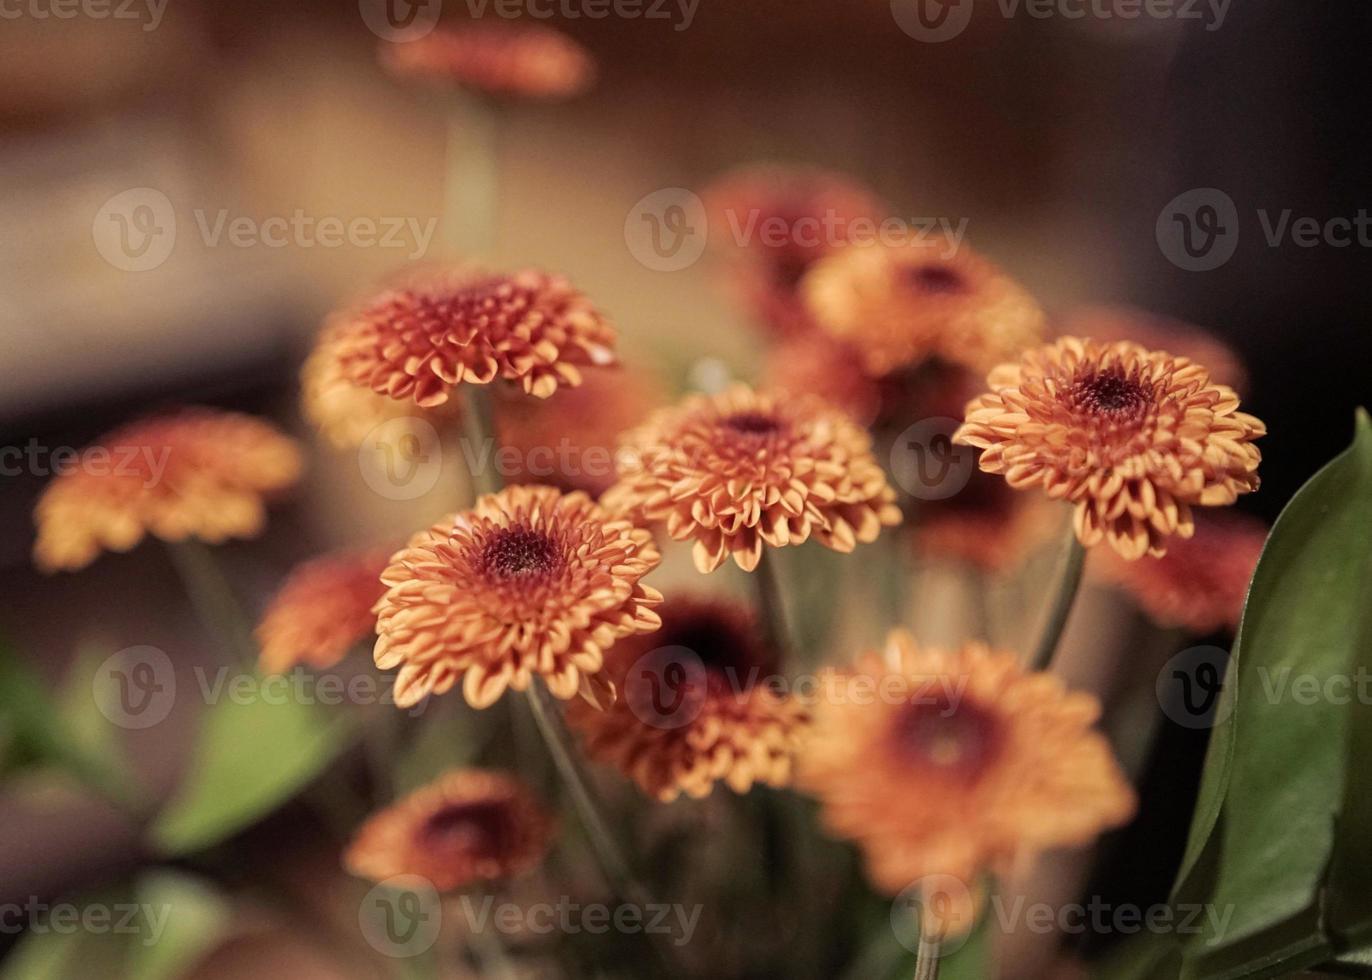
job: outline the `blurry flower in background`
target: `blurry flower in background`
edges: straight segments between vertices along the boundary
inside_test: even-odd
[[[815,396],[836,407],[864,426],[872,426],[883,414],[882,379],[872,377],[863,370],[856,349],[822,333],[812,332],[781,340],[768,350],[764,381],[768,389],[794,396]]]
[[[506,275],[470,270],[454,270],[415,279],[403,287],[391,289],[336,321],[339,327],[326,333],[315,373],[326,378],[340,374],[354,384],[428,410],[446,403],[460,383],[487,384],[498,378],[520,382],[527,393],[546,398],[563,385],[575,386],[581,383],[581,367],[614,364],[615,330],[591,303],[562,277],[528,269]]]
[[[303,469],[298,444],[267,423],[245,415],[193,407],[136,422],[110,433],[84,452],[69,471],[54,478],[40,498],[34,513],[38,531],[34,559],[44,571],[80,569],[95,559],[101,550],[128,551],[149,534],[170,542],[195,538],[211,543],[257,535],[265,524],[267,498],[295,484]]]
[[[1247,371],[1237,352],[1217,337],[1201,328],[1181,321],[1126,307],[1092,306],[1074,310],[1061,320],[1059,332],[1065,336],[1087,337],[1101,341],[1131,341],[1150,350],[1165,351],[1205,366],[1213,381],[1244,393],[1247,386]]]
[[[1088,548],[1104,540],[1127,560],[1165,553],[1169,536],[1189,537],[1193,532],[1192,506],[1222,506],[1257,488],[1260,453],[1252,441],[1266,433],[1262,421],[1238,410],[1239,400],[1231,388],[1213,383],[1201,365],[1128,342],[1105,343],[1064,337],[992,372],[986,381],[992,390],[972,401],[954,441],[982,448],[981,470],[1002,474],[1014,489],[1043,488],[1050,497],[1073,503],[1076,535]]]
[[[1025,673],[1015,656],[973,644],[953,652],[918,648],[909,633],[894,631],[883,654],[865,653],[852,668],[831,672],[814,707],[814,725],[798,756],[797,785],[820,799],[822,822],[833,834],[859,843],[870,878],[880,890],[893,895],[929,875],[949,875],[972,887],[984,872],[1002,873],[1050,848],[1085,845],[1103,830],[1125,823],[1134,813],[1134,795],[1112,755],[1107,740],[1092,730],[1100,709],[1093,696],[1067,691],[1059,679],[1047,673]],[[971,923],[971,909],[949,916]]]
[[[868,372],[878,376],[914,366],[936,355],[954,364],[981,372],[1041,341],[1045,331],[1045,315],[1033,298],[1010,277],[965,245],[947,238],[937,237],[898,245],[876,244],[849,247],[820,262],[806,274],[801,288],[807,307],[820,327],[855,348]]]
[[[663,402],[662,387],[652,382],[650,372],[609,369],[585,371],[581,386],[561,389],[548,400],[533,400],[512,394],[499,400],[495,415],[501,445],[519,450],[519,471],[504,474],[520,481],[552,485],[567,490],[582,490],[597,497],[615,480],[614,457],[620,436]]]
[[[814,325],[798,294],[799,283],[813,263],[845,246],[858,221],[868,225],[867,234],[873,234],[885,211],[874,193],[850,177],[816,168],[765,164],[742,167],[717,178],[702,192],[712,246],[727,263],[732,285],[754,317],[774,334],[785,337],[809,331]]]
[[[600,685],[605,651],[623,637],[655,631],[661,622],[652,608],[663,600],[660,593],[640,581],[661,562],[650,533],[604,510],[580,492],[564,495],[554,488],[517,486],[479,498],[473,510],[454,515],[417,534],[393,559],[381,578],[388,588],[379,603],[375,663],[380,669],[400,668],[395,683],[395,704],[406,708],[431,693],[444,693],[462,678],[464,697],[475,708],[489,707],[510,687],[525,691],[535,675],[542,677],[552,694],[564,700]]]
[[[913,523],[913,539],[918,553],[965,562],[987,572],[1008,572],[1019,566],[1037,546],[1052,536],[1057,529],[1053,510],[1044,502],[1016,493],[1000,478],[973,472],[966,486],[956,494],[943,499],[920,501],[917,518]]]
[[[1127,562],[1110,552],[1104,553],[1098,567],[1101,577],[1124,588],[1156,623],[1165,628],[1181,627],[1199,635],[1237,628],[1249,586],[1267,536],[1267,527],[1259,520],[1234,512],[1199,513],[1196,518],[1194,535],[1188,539],[1174,539],[1163,556]]]
[[[323,670],[340,662],[354,645],[373,635],[376,621],[375,605],[384,591],[380,577],[387,565],[392,549],[337,552],[308,561],[293,569],[270,604],[255,632],[260,646],[259,666],[264,673],[280,673],[302,663]]]
[[[796,699],[767,685],[780,671],[779,653],[764,646],[749,608],[728,600],[687,597],[672,600],[662,607],[663,629],[649,637],[635,637],[618,644],[607,654],[606,671],[621,697],[603,712],[583,702],[573,702],[566,713],[569,724],[582,734],[589,757],[616,767],[651,797],[666,803],[685,793],[693,798],[708,795],[717,781],[723,781],[736,793],[745,793],[755,782],[780,787],[789,783],[793,755],[807,719],[806,710]]]
[[[589,53],[578,43],[557,30],[537,25],[509,25],[465,24],[461,26],[441,26],[419,38],[401,43],[383,43],[380,49],[381,64],[397,78],[465,87],[488,96],[557,100],[573,97],[587,90],[595,78],[595,64]]]
[[[327,324],[301,370],[302,413],[336,449],[357,448],[382,423],[401,417],[420,417],[432,421],[452,419],[460,414],[460,400],[452,399],[433,409],[422,409],[412,401],[402,401],[354,383],[345,374],[339,345],[347,341],[341,324]]]
[[[653,414],[644,424],[627,434],[618,462],[619,481],[603,498],[607,507],[625,510],[637,519],[662,524],[674,540],[694,542],[693,557],[700,572],[714,571],[731,556],[739,567],[751,572],[760,561],[764,544],[776,547],[805,543],[812,535],[827,547],[843,552],[876,539],[882,527],[900,523],[894,492],[872,454],[869,434],[840,412],[815,399],[777,397],[739,385],[713,396],[697,395]]]
[[[520,782],[503,773],[470,769],[453,770],[376,814],[363,824],[344,854],[344,865],[353,874],[378,883],[397,875],[417,875],[429,880],[438,891],[449,891],[477,881],[510,878],[530,871],[543,860],[553,840],[553,818]]]

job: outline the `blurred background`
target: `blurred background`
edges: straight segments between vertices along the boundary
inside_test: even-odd
[[[1354,406],[1372,394],[1367,304],[1372,238],[1268,241],[1262,216],[1354,220],[1372,206],[1367,4],[1232,0],[1222,14],[1198,4],[1198,19],[1006,16],[999,2],[972,0],[965,31],[937,44],[910,35],[887,0],[701,0],[694,9],[664,4],[662,18],[551,19],[598,59],[601,79],[591,93],[565,104],[512,106],[500,136],[497,265],[534,264],[564,272],[618,321],[627,353],[679,378],[705,357],[753,375],[760,346],[706,259],[676,272],[653,271],[626,246],[625,219],[647,193],[674,186],[697,191],[727,168],[751,161],[811,162],[870,183],[900,216],[965,220],[969,242],[1008,269],[1057,317],[1089,304],[1127,304],[1207,327],[1238,350],[1250,370],[1244,407],[1268,421],[1262,490],[1242,505],[1270,521],[1302,482],[1349,441]],[[0,36],[0,446],[81,446],[128,418],[174,403],[208,403],[260,413],[307,438],[297,407],[299,364],[325,312],[410,260],[453,258],[453,230],[444,225],[445,99],[401,85],[379,69],[367,3],[175,0],[67,8],[47,0],[6,2]],[[0,631],[54,684],[82,648],[146,643],[173,652],[179,667],[209,660],[165,556],[155,547],[104,558],[80,574],[43,577],[31,567],[32,509],[45,475],[24,471],[0,476]],[[310,475],[260,540],[223,549],[246,594],[265,596],[292,562],[343,541],[395,539],[447,508],[444,492],[400,502],[371,493],[357,477],[357,458],[313,443]],[[0,797],[0,902],[97,885],[137,859],[132,831],[102,804],[76,799],[58,812]],[[1205,734],[1171,729],[1159,743],[1150,779],[1160,780],[1111,886],[1145,902],[1165,893],[1188,817]],[[1233,258],[1209,272],[1184,269],[1159,245],[1158,224],[1179,194],[1215,188],[1234,202],[1239,227]],[[99,247],[118,196],[140,187],[166,195],[175,239],[149,268],[122,268]],[[233,239],[230,223],[300,216],[306,221],[371,219],[396,233],[373,244]],[[145,783],[165,793],[180,779],[195,708],[178,703],[171,725],[128,736]],[[259,829],[264,860],[309,865],[287,823]],[[282,936],[269,970],[335,976]],[[265,967],[228,947],[197,975],[234,976]],[[447,0],[445,19],[470,18],[470,5]]]

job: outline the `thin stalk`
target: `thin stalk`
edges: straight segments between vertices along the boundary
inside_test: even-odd
[[[210,549],[199,541],[190,539],[167,544],[167,549],[177,573],[197,615],[204,626],[212,632],[232,663],[251,665],[256,661],[256,647],[244,612],[231,586]]]
[[[466,388],[466,396],[463,415],[464,433],[468,444],[465,456],[471,477],[474,494],[479,495],[497,492],[502,488],[503,481],[497,467],[497,453],[491,393],[488,385],[468,384]],[[477,460],[485,460],[484,465],[477,465]]]
[[[770,649],[777,652],[784,662],[790,650],[789,639],[775,561],[764,548],[759,562],[752,575],[756,591],[757,611],[764,638]]]
[[[498,124],[495,109],[483,98],[457,93],[448,124],[444,222],[448,241],[462,256],[488,255],[495,245],[499,180],[498,159]]]
[[[1056,652],[1081,584],[1086,554],[1073,529],[1069,527],[1066,549],[1061,563],[1056,592],[1044,629],[1029,665],[1032,670],[1044,670],[1049,667]]]
[[[914,976],[914,980],[937,980],[939,975],[941,943],[939,937],[931,937],[922,932],[918,947]]]

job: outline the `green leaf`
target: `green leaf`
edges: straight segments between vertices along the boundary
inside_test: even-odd
[[[347,747],[356,728],[346,714],[322,712],[313,705],[289,699],[263,698],[260,688],[251,700],[225,695],[211,704],[202,720],[187,778],[150,829],[151,844],[163,854],[179,855],[211,847],[253,823],[292,797],[322,771]]]
[[[1323,692],[1351,677],[1366,658],[1366,638],[1372,635],[1372,605],[1367,600],[1372,571],[1372,421],[1360,410],[1354,444],[1301,488],[1274,526],[1254,576],[1225,684],[1233,712],[1213,733],[1190,837],[1173,895],[1175,902],[1208,902],[1231,917],[1224,934],[1195,936],[1186,944],[1184,976],[1211,977],[1276,975],[1330,954],[1330,941],[1322,929],[1322,889],[1336,851],[1336,827],[1362,834],[1362,828],[1339,823],[1346,808],[1345,773],[1357,779],[1359,789],[1349,798],[1361,808],[1370,805],[1365,762],[1348,767],[1349,741],[1359,706],[1309,692],[1314,683]]]
[[[159,871],[145,875],[137,884],[138,901],[162,924],[160,934],[147,936],[146,941],[136,942],[129,947],[126,975],[137,980],[173,980],[184,975],[227,936],[230,926],[231,905],[214,888],[196,878],[170,871]]]

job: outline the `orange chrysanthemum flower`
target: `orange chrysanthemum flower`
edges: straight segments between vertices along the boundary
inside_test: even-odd
[[[776,547],[803,543],[813,535],[826,546],[844,553],[877,537],[882,526],[900,523],[895,494],[872,455],[869,435],[840,412],[815,399],[782,399],[738,385],[718,395],[694,395],[676,406],[660,410],[627,436],[618,462],[620,481],[606,493],[605,503],[647,521],[662,523],[673,540],[694,541],[694,562],[701,572],[711,572],[732,556],[738,566],[751,572],[760,561],[764,544]]]
[[[595,79],[595,61],[582,46],[563,33],[547,27],[527,25],[495,27],[470,23],[459,28],[440,27],[415,40],[381,45],[381,63],[396,77],[461,86],[491,96],[554,100],[570,98],[587,90]]]
[[[878,376],[915,365],[935,355],[955,364],[982,371],[1042,340],[1046,317],[1034,299],[1012,279],[986,259],[950,239],[936,238],[902,245],[874,244],[847,248],[815,265],[806,275],[801,287],[809,310],[822,328],[855,347],[868,372]]]
[[[808,716],[800,702],[770,685],[779,670],[779,656],[763,644],[748,608],[721,600],[684,599],[664,605],[661,632],[619,643],[607,656],[606,671],[622,696],[604,712],[580,701],[568,706],[568,724],[582,733],[589,757],[615,766],[651,796],[666,803],[683,793],[696,798],[708,795],[717,781],[723,780],[734,792],[745,793],[755,782],[784,787],[790,779],[793,756]]]
[[[431,422],[447,421],[459,414],[461,402],[455,398],[434,409],[422,409],[412,401],[395,399],[352,381],[345,374],[341,345],[346,344],[348,336],[342,324],[332,323],[321,332],[315,347],[303,365],[301,375],[303,415],[337,448],[346,449],[360,446],[377,427],[396,418],[419,417]]]
[[[342,376],[354,384],[428,410],[445,404],[459,383],[487,384],[499,378],[520,382],[527,393],[546,398],[560,387],[581,384],[583,366],[614,364],[615,330],[587,299],[562,278],[531,269],[504,275],[460,270],[429,274],[390,290],[338,319],[338,329],[327,334],[326,361],[314,369],[327,377]]]
[[[1047,503],[1039,505],[1018,495],[1001,479],[973,472],[966,487],[948,498],[920,501],[913,538],[919,552],[964,562],[990,572],[1002,572],[1016,567],[1039,544],[1053,533],[1055,525]]]
[[[1151,350],[1165,350],[1205,365],[1212,380],[1241,392],[1247,387],[1247,371],[1242,360],[1236,351],[1217,337],[1201,328],[1180,321],[1125,307],[1094,306],[1075,310],[1065,317],[1059,326],[1061,335],[1087,337],[1104,342],[1131,341]]]
[[[70,470],[56,477],[45,490],[34,511],[38,531],[34,560],[45,571],[82,569],[103,550],[128,551],[149,534],[170,542],[196,538],[212,543],[255,536],[264,526],[267,497],[296,483],[304,464],[296,443],[267,423],[245,415],[204,409],[189,409],[140,421],[114,431],[86,450]]]
[[[554,819],[521,783],[502,773],[469,769],[453,770],[368,819],[358,831],[344,855],[344,864],[351,873],[377,883],[398,875],[415,875],[426,879],[439,891],[451,891],[476,881],[509,878],[528,872],[542,861],[552,842]]]
[[[701,194],[707,215],[710,241],[720,255],[730,261],[734,287],[758,321],[782,337],[810,331],[814,325],[796,289],[811,264],[843,247],[854,234],[875,235],[883,208],[873,192],[846,176],[814,168],[756,165],[738,169],[716,180]]]
[[[552,694],[564,700],[600,685],[605,651],[621,638],[658,629],[661,620],[651,608],[661,602],[661,594],[640,580],[661,562],[650,533],[606,511],[580,492],[565,495],[551,487],[517,486],[478,499],[475,509],[449,517],[416,536],[393,559],[381,578],[388,589],[379,602],[375,662],[381,669],[400,668],[395,683],[395,701],[399,707],[411,706],[430,693],[444,693],[462,678],[465,699],[476,708],[488,707],[509,687],[525,691],[535,675],[542,677]]]
[[[264,673],[280,673],[302,663],[324,670],[340,662],[354,645],[373,634],[376,621],[374,606],[384,592],[380,577],[387,565],[391,550],[335,553],[311,560],[292,570],[266,611],[255,633],[260,646],[259,666]]]
[[[894,631],[883,655],[867,653],[850,669],[829,673],[815,705],[813,728],[798,757],[797,784],[822,802],[822,824],[836,836],[855,840],[863,851],[869,876],[879,889],[894,895],[928,876],[949,876],[966,884],[969,894],[983,872],[1003,873],[1046,849],[1086,844],[1104,829],[1124,823],[1134,812],[1134,797],[1104,738],[1091,730],[1100,705],[1088,694],[1068,692],[1055,675],[1025,672],[1014,655],[972,644],[954,653],[918,648],[909,633]]]
[[[541,483],[598,496],[614,482],[615,474],[614,460],[618,438],[663,401],[657,388],[646,382],[641,373],[609,369],[586,371],[581,386],[564,389],[545,401],[509,397],[500,402],[495,420],[503,452],[514,450],[516,467],[501,470],[508,477],[526,482]]]
[[[1108,552],[1099,566],[1102,577],[1125,588],[1152,619],[1165,628],[1182,627],[1202,636],[1224,628],[1237,629],[1249,586],[1267,536],[1267,529],[1260,520],[1229,512],[1197,515],[1193,537],[1172,542],[1164,556],[1127,563]]]
[[[1231,388],[1213,383],[1204,368],[1185,358],[1150,351],[1130,342],[1103,343],[1066,337],[990,372],[990,392],[972,401],[954,441],[983,448],[979,463],[983,471],[1002,474],[1016,490],[1040,486],[1053,498],[1073,503],[1076,534],[1086,547],[1106,541],[1127,560],[1165,553],[1169,536],[1189,537],[1194,531],[1191,507],[1225,505],[1258,487],[1259,450],[1252,442],[1266,432],[1262,421],[1238,411],[1239,399]]]
[[[772,346],[768,353],[765,377],[767,388],[792,396],[813,395],[840,409],[861,424],[871,426],[882,414],[885,401],[882,380],[865,373],[855,348],[818,331],[787,338]]]

